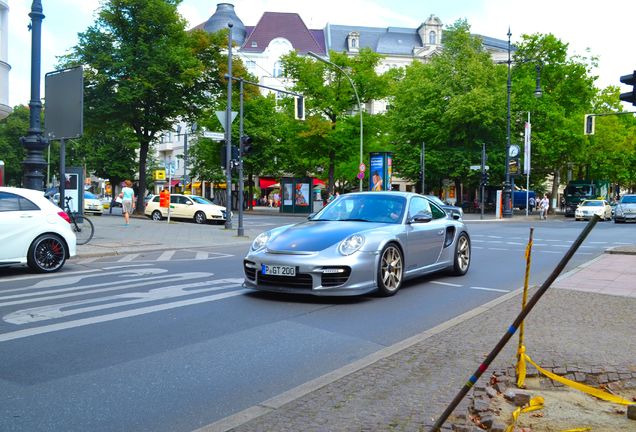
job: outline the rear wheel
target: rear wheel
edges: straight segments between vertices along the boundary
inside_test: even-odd
[[[470,239],[466,233],[461,233],[458,238],[456,242],[454,257],[453,261],[453,265],[451,269],[451,274],[458,276],[464,275],[468,270],[470,265],[471,257],[471,252]]]
[[[398,291],[402,284],[403,276],[403,259],[401,251],[395,244],[391,243],[384,247],[381,254],[377,275],[378,293],[383,296],[392,296]]]
[[[206,218],[205,214],[201,211],[199,211],[195,213],[194,217],[194,221],[198,224],[202,224],[206,223]]]
[[[39,273],[49,273],[58,271],[65,263],[67,252],[65,243],[60,236],[52,234],[43,234],[34,240],[28,250],[27,263],[32,270]]]
[[[161,221],[162,219],[162,215],[160,211],[158,210],[156,210],[151,213],[152,220],[157,221]]]
[[[74,214],[76,220],[71,222],[71,229],[75,232],[77,245],[83,245],[89,242],[92,238],[94,234],[94,226],[91,220],[88,218],[78,214]]]

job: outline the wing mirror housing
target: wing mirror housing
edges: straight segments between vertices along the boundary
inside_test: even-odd
[[[415,215],[409,219],[409,223],[413,224],[414,223],[426,223],[430,222],[433,218],[432,213],[430,212],[420,212]]]

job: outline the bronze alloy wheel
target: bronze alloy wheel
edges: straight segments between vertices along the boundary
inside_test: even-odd
[[[401,286],[403,278],[403,260],[401,250],[394,244],[389,244],[382,250],[378,272],[378,290],[380,295],[385,296],[390,296],[396,293]]]
[[[465,233],[461,233],[458,238],[456,244],[452,274],[460,276],[465,274],[468,270],[470,265],[471,255],[470,241],[468,235]]]

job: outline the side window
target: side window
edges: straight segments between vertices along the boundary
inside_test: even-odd
[[[418,197],[415,197],[411,199],[409,206],[409,210],[408,217],[409,219],[416,215],[416,214],[426,212],[431,213],[431,207],[426,199]]]
[[[442,209],[433,203],[430,204],[432,215],[433,215],[433,219],[438,219],[447,217],[447,213]]]
[[[153,197],[152,202],[156,202],[156,203],[160,202],[160,197],[159,195],[155,195],[157,196]]]
[[[0,192],[0,212],[13,211],[19,211],[20,209],[19,197],[14,194],[4,192]]]

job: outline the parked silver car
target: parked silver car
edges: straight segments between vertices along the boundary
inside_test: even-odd
[[[463,222],[449,217],[442,208],[419,194],[404,192],[360,192],[340,196],[306,221],[273,229],[257,236],[244,260],[244,287],[267,291],[332,296],[359,295],[375,291],[384,296],[394,295],[406,279],[438,271],[446,270],[455,275],[463,275],[470,269],[471,247],[469,234]]]
[[[622,196],[619,202],[614,209],[614,223],[621,223],[629,221],[636,221],[636,194],[627,194]]]

